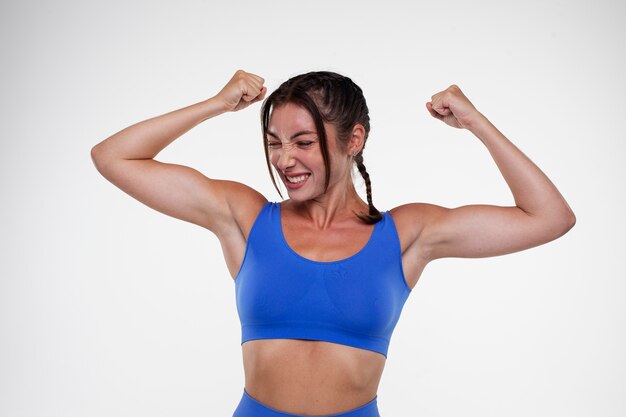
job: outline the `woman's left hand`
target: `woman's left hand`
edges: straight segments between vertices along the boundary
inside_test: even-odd
[[[468,129],[481,117],[483,117],[464,94],[458,86],[453,84],[446,89],[432,96],[431,101],[426,103],[426,107],[432,116],[455,128],[463,128]]]

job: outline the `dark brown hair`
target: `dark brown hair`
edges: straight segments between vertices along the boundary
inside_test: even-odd
[[[275,108],[288,103],[299,105],[309,113],[313,119],[318,135],[322,155],[325,167],[325,192],[328,188],[330,177],[330,169],[326,130],[324,126],[324,122],[330,123],[335,128],[339,145],[345,148],[347,144],[354,126],[360,123],[364,128],[365,132],[363,148],[369,135],[370,127],[369,111],[362,90],[349,78],[333,72],[325,71],[318,71],[295,76],[284,82],[271,94],[265,100],[261,108],[261,120],[264,146],[267,166],[273,183],[278,192],[282,196],[276,182],[269,159],[267,134],[271,112]],[[380,220],[383,216],[374,206],[372,202],[371,182],[363,161],[363,149],[354,158],[357,167],[365,182],[369,209],[369,213],[355,213],[364,223],[373,224]]]

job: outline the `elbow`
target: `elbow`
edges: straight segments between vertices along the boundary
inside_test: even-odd
[[[543,218],[538,224],[541,231],[542,239],[545,239],[544,243],[546,243],[559,238],[564,235],[576,225],[576,218],[573,212],[569,210],[559,214],[553,213],[551,216]]]
[[[566,206],[563,214],[562,215],[562,219],[563,217],[566,227],[566,231],[571,230],[569,229],[573,228],[576,223],[576,217],[573,211],[569,205],[569,204],[565,203]]]
[[[549,223],[552,223],[555,230],[560,231],[559,236],[564,234],[573,228],[576,223],[576,217],[573,211],[567,202],[564,202],[561,206],[557,208],[555,206],[554,210],[549,217],[551,219]]]
[[[571,210],[565,214],[559,217],[559,220],[557,224],[559,224],[559,237],[565,234],[575,226],[576,222],[576,217]]]
[[[104,175],[105,169],[108,164],[107,162],[109,159],[106,154],[103,150],[101,145],[97,144],[91,148],[90,154],[92,162],[97,170],[100,174]]]
[[[576,217],[574,213],[570,211],[570,215],[568,217],[568,224],[566,232],[573,228],[576,223]]]
[[[98,145],[94,145],[91,149],[90,155],[92,162],[96,168],[99,172],[101,171],[100,166],[101,168],[101,158],[99,149]]]

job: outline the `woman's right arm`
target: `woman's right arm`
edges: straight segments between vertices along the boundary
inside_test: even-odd
[[[163,213],[204,227],[218,235],[236,226],[241,229],[241,222],[246,221],[246,210],[266,203],[265,198],[253,189],[238,182],[209,179],[195,169],[185,166],[160,162],[153,159],[159,152],[190,129],[204,121],[228,111],[237,111],[263,99],[267,90],[263,85],[264,81],[261,77],[239,70],[217,95],[209,99],[175,111],[129,126],[94,146],[91,151],[91,157],[98,171],[108,180],[128,194],[150,207]]]

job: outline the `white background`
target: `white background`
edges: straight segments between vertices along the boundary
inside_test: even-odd
[[[90,147],[128,125],[213,96],[239,67],[264,77],[270,92],[295,73],[326,69],[347,74],[364,89],[371,113],[372,130],[364,158],[372,178],[374,202],[383,211],[406,202],[421,201],[452,207],[469,204],[514,205],[512,196],[484,145],[468,131],[455,130],[430,117],[424,105],[431,95],[456,82],[479,110],[546,173],[569,202],[577,217],[577,225],[560,239],[523,252],[487,259],[440,259],[428,265],[406,305],[391,342],[387,366],[378,392],[381,416],[626,416],[625,201],[624,129],[626,7],[621,1],[458,1],[400,2],[324,1],[308,2],[248,1],[7,1],[0,5],[0,223],[0,415],[8,417],[89,416],[231,416],[243,390],[239,324],[234,299],[234,286],[225,266],[216,237],[200,227],[167,217],[142,205],[99,176],[90,159]],[[208,176],[243,181],[278,201],[265,168],[257,104],[245,111],[223,115],[195,128],[157,156],[159,160],[192,166]]]

